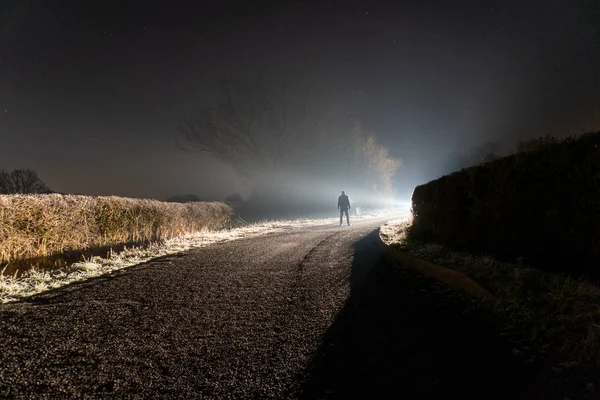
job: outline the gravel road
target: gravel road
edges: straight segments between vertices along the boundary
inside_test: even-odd
[[[468,312],[470,303],[459,294],[386,259],[375,230],[386,221],[366,219],[351,226],[321,226],[212,245],[183,254],[168,256],[82,283],[78,283],[20,302],[0,306],[0,398],[293,398],[512,399],[522,392],[528,374],[497,334],[476,313]]]

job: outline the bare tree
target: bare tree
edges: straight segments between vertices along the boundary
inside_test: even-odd
[[[365,132],[362,127],[345,113],[338,98],[326,90],[314,90],[309,83],[295,79],[281,80],[270,79],[258,73],[240,79],[224,79],[220,81],[223,97],[216,106],[203,108],[179,127],[184,149],[207,152],[229,165],[248,183],[254,196],[267,201],[284,201],[295,196],[310,196],[312,191],[331,185],[337,185],[359,189],[362,193],[387,194],[392,191],[394,175],[400,165],[400,161],[391,157],[386,149],[377,143],[374,136]]]
[[[0,194],[11,194],[15,193],[15,191],[11,174],[7,172],[4,170],[0,170]]]
[[[0,171],[0,194],[38,194],[51,193],[52,191],[41,181],[36,172],[30,169],[16,169],[9,173],[5,172],[4,170]]]
[[[277,170],[281,165],[293,163],[295,155],[306,156],[324,144],[333,130],[327,129],[327,125],[339,116],[341,109],[335,96],[324,93],[317,93],[305,84],[292,85],[269,79],[257,72],[249,77],[221,79],[220,84],[223,97],[216,107],[204,107],[195,115],[186,119],[179,129],[183,139],[183,147],[188,150],[206,151],[231,166],[243,177],[251,178],[260,173]]]
[[[354,124],[353,134],[351,142],[353,147],[353,158],[351,164],[354,176],[360,176],[365,182],[367,187],[373,192],[381,194],[388,194],[392,192],[393,188],[393,179],[397,171],[402,165],[401,160],[390,156],[387,148],[378,144],[374,136],[364,131],[360,124]]]

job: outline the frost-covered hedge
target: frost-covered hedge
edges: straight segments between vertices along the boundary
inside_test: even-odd
[[[124,198],[112,196],[108,197],[50,194],[46,195],[0,195],[0,263],[5,264],[14,260],[53,255],[69,251],[78,251],[131,243],[142,243],[165,239],[188,233],[221,228],[229,221],[233,210],[225,204],[217,202],[170,203],[153,200]]]

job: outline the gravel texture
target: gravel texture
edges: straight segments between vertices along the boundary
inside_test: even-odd
[[[386,221],[372,219],[349,226],[320,226],[220,244],[161,258],[82,283],[77,283],[19,302],[0,306],[0,398],[344,398],[441,398],[513,399],[523,392],[530,374],[500,337],[474,312],[469,311],[472,303],[459,294],[386,259],[375,229]]]

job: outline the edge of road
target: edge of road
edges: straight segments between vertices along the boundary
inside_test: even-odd
[[[416,257],[393,247],[385,243],[381,236],[381,229],[378,227],[378,239],[385,248],[386,255],[399,262],[403,265],[419,272],[425,275],[435,279],[449,286],[462,291],[473,297],[494,302],[499,299],[468,276],[462,273],[430,262]]]

